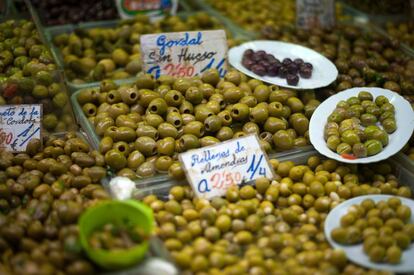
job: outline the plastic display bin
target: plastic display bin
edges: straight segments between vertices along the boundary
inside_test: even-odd
[[[65,66],[61,52],[59,48],[53,44],[53,37],[63,33],[69,33],[73,32],[77,29],[107,28],[111,28],[116,27],[121,20],[110,20],[106,21],[101,21],[91,22],[76,24],[71,24],[49,27],[44,29],[45,36],[47,43],[50,48],[55,61],[60,69],[64,70]],[[216,18],[230,33],[233,39],[245,40],[250,38],[249,37],[229,25],[226,19],[221,16]],[[100,82],[98,81],[90,82],[79,84],[72,81],[66,78],[66,82],[69,89],[71,93],[76,91],[82,89],[98,86]],[[182,18],[186,18],[192,15],[196,14],[196,12],[181,12],[176,15]],[[135,77],[130,77],[132,78],[122,79],[127,81],[135,79]]]
[[[83,112],[82,108],[78,102],[77,98],[79,94],[83,89],[81,89],[72,94],[71,101],[76,118],[77,121],[85,133],[92,147],[97,150],[99,149],[99,144],[101,139],[96,133],[94,127]],[[152,177],[146,178],[136,179],[135,182],[137,188],[150,187],[155,184],[160,185],[158,184],[170,183],[177,184],[177,182],[171,178],[166,174],[158,174]],[[287,151],[270,153],[268,157],[275,158],[282,156],[288,156],[303,152],[307,152],[313,150],[313,146],[309,145],[308,146],[298,147]],[[131,84],[135,81],[131,80],[119,80],[115,82],[119,85],[126,85]],[[99,89],[99,86],[95,86],[87,89]]]

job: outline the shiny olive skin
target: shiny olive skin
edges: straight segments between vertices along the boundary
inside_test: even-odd
[[[283,150],[290,149],[293,147],[294,143],[294,141],[290,135],[284,130],[279,130],[273,134],[273,143],[275,144],[276,148],[283,149]]]
[[[156,154],[156,141],[150,137],[146,136],[142,136],[142,137],[137,138],[135,142],[135,149],[139,150],[142,154],[148,157]]]
[[[389,134],[393,133],[397,129],[397,125],[395,119],[393,118],[386,118],[388,119],[384,119],[381,123],[385,131]]]
[[[159,154],[164,155],[171,156],[174,154],[175,150],[175,139],[172,137],[166,137],[157,141],[157,150]]]
[[[370,156],[377,154],[381,151],[382,151],[383,147],[382,143],[380,141],[376,140],[367,140],[364,144],[367,150],[367,155]]]
[[[202,122],[198,121],[192,121],[183,127],[183,133],[186,134],[192,134],[198,137],[202,137],[204,134],[204,125]]]
[[[269,110],[267,104],[268,103],[260,103],[258,104],[252,108],[250,110],[249,116],[250,120],[256,123],[262,123],[266,121],[269,116]]]
[[[159,125],[157,129],[160,138],[170,137],[175,138],[178,136],[178,132],[177,128],[173,125],[164,122]]]
[[[211,132],[217,132],[222,126],[222,122],[221,118],[215,115],[214,115],[207,117],[204,121],[204,127],[206,131]]]
[[[220,129],[216,134],[216,138],[217,138],[222,141],[228,140],[232,138],[234,134],[232,129],[230,127],[224,126],[220,128]]]

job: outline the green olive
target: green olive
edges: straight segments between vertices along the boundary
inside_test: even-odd
[[[244,95],[244,94],[240,88],[238,87],[231,87],[224,90],[223,95],[225,101],[232,104],[239,102]]]
[[[186,150],[193,149],[201,147],[200,146],[200,142],[198,138],[194,135],[190,134],[185,134],[178,139],[179,143],[185,151]]]
[[[219,116],[213,115],[208,117],[204,120],[204,128],[209,132],[216,132],[221,128],[222,124],[222,120]]]
[[[394,118],[385,118],[381,123],[385,131],[389,134],[393,133],[397,129],[397,125],[396,122]]]
[[[219,113],[218,114],[217,116],[221,118],[222,122],[222,125],[225,126],[230,126],[232,123],[232,116],[230,112],[231,111],[224,110]]]
[[[387,103],[389,103],[389,101],[387,97],[381,95],[375,98],[375,103],[376,105],[381,107],[383,105]]]
[[[162,115],[165,113],[166,113],[168,105],[167,104],[165,100],[161,98],[155,98],[149,103],[147,111],[154,114]]]
[[[370,92],[364,91],[362,91],[358,93],[358,97],[360,101],[368,100],[369,101],[373,101],[373,96]]]
[[[195,87],[189,87],[185,92],[185,99],[189,102],[196,105],[197,104],[201,103],[204,97],[203,93],[199,88]]]
[[[252,108],[251,108],[249,117],[251,121],[255,122],[256,123],[262,123],[266,121],[269,116],[269,113],[267,104],[263,103],[259,103],[259,104]]]
[[[146,136],[141,136],[143,137],[138,137],[135,142],[135,148],[141,152],[144,156],[148,157],[153,155],[157,153],[157,145],[155,140],[150,137]]]
[[[341,155],[344,154],[350,154],[352,151],[352,146],[347,143],[341,143],[337,146],[336,151],[337,153]]]
[[[175,138],[178,136],[178,132],[177,128],[173,125],[169,123],[164,122],[159,125],[157,130],[158,130],[159,137],[162,138],[170,137]]]
[[[276,101],[269,103],[268,107],[270,116],[279,117],[283,116],[283,104],[277,101]]]
[[[115,169],[120,169],[124,168],[127,164],[127,160],[124,155],[124,154],[115,149],[112,149],[105,153],[105,161],[107,164]]]
[[[273,142],[275,145],[277,149],[288,150],[292,148],[293,148],[294,142],[291,136],[284,130],[279,130],[273,134]]]
[[[376,140],[368,140],[364,143],[364,147],[365,145],[367,151],[367,155],[370,156],[377,154],[382,151],[383,147],[382,143],[380,141]]]
[[[249,116],[249,108],[246,104],[238,103],[237,103],[233,105],[233,106],[230,113],[233,120],[238,121],[242,121],[246,120]]]

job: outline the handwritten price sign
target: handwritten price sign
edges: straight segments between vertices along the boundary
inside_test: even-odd
[[[0,106],[0,149],[4,149],[13,152],[24,152],[28,143],[32,138],[41,138],[41,127],[42,109],[41,105],[6,105],[4,106]]]
[[[157,78],[161,75],[169,75],[177,77],[191,77],[199,74],[210,68],[216,68],[223,77],[227,71],[227,65],[226,61],[227,55],[227,44],[226,35],[223,30],[215,30],[213,31],[187,32],[182,32],[145,35],[141,36],[141,50],[144,67],[145,72],[152,74]]]
[[[318,28],[332,28],[335,24],[335,0],[296,0],[296,23],[299,28],[307,29]]]
[[[180,160],[186,172],[187,178],[196,194],[200,197],[208,199],[217,196],[224,195],[226,190],[233,185],[239,185],[244,182],[249,182],[254,180],[259,177],[266,177],[270,179],[274,177],[273,170],[268,162],[265,154],[261,148],[258,139],[256,135],[249,135],[247,136],[194,150],[183,153],[179,155]]]

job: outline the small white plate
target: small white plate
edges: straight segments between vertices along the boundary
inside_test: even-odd
[[[366,163],[377,162],[386,159],[400,151],[410,138],[414,129],[414,112],[409,102],[398,94],[387,89],[367,87],[360,87],[348,89],[330,97],[319,105],[313,114],[310,121],[309,130],[310,141],[317,151],[323,155],[329,158],[348,163]],[[324,138],[324,128],[327,122],[328,117],[336,107],[337,103],[342,100],[346,100],[353,96],[357,96],[360,91],[369,91],[375,98],[382,95],[388,98],[395,108],[395,115],[397,126],[396,131],[389,136],[389,144],[383,148],[381,152],[375,155],[367,157],[354,159],[346,159],[329,149]]]
[[[284,87],[295,89],[313,89],[327,86],[337,79],[338,71],[334,64],[328,59],[314,50],[298,45],[290,43],[275,41],[257,40],[248,42],[236,47],[231,48],[228,54],[230,64],[238,70],[249,76],[263,81],[269,83]],[[308,79],[300,78],[297,86],[288,85],[285,79],[278,77],[260,76],[245,68],[241,63],[243,55],[247,49],[251,49],[255,51],[262,50],[266,51],[266,53],[271,54],[281,61],[285,58],[290,58],[293,60],[297,58],[302,58],[306,62],[312,63],[313,67],[312,76]]]
[[[362,266],[373,269],[380,270],[385,270],[400,273],[414,272],[414,245],[412,242],[407,249],[403,251],[401,261],[399,264],[375,263],[370,261],[368,255],[363,252],[363,244],[351,245],[340,245],[331,238],[331,231],[335,228],[340,226],[340,218],[347,213],[350,206],[361,203],[365,199],[371,199],[376,202],[389,199],[389,198],[398,196],[386,195],[367,195],[365,196],[361,196],[345,201],[334,208],[325,219],[324,228],[325,235],[329,243],[335,248],[344,250],[348,259]],[[412,216],[411,214],[410,223],[414,223],[414,201],[403,197],[398,197],[404,205],[406,205],[411,208]]]

